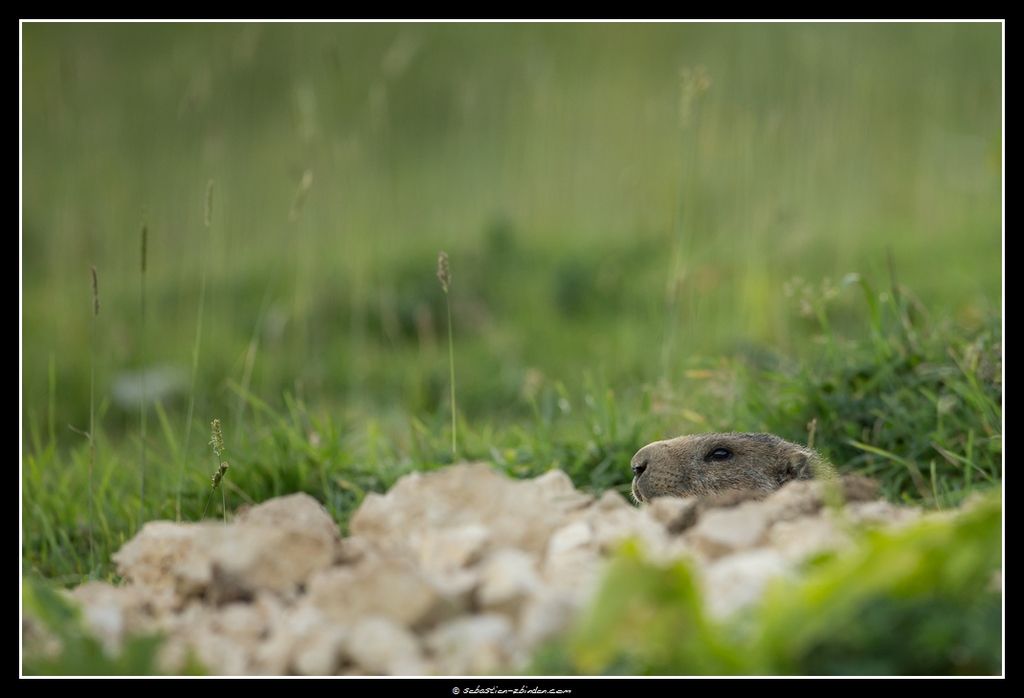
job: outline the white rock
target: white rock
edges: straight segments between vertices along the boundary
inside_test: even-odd
[[[594,498],[575,492],[565,473],[555,470],[532,480],[518,481],[512,480],[485,464],[463,464],[424,474],[415,473],[402,477],[385,496],[369,495],[351,518],[350,529],[353,534],[369,539],[382,551],[416,555],[410,540],[412,532],[480,524],[492,533],[487,548],[515,547],[529,552],[542,553],[552,532],[564,524],[565,514],[588,505]]]
[[[546,558],[550,559],[558,557],[572,550],[587,547],[592,547],[594,543],[593,531],[589,523],[585,521],[573,521],[555,531],[548,541]]]
[[[602,511],[612,511],[620,509],[632,510],[636,509],[620,493],[614,490],[607,490],[601,496],[595,504],[596,509]]]
[[[122,546],[120,550],[112,555],[112,560],[116,563],[118,573],[128,582],[147,587],[154,591],[165,589],[173,592],[175,583],[172,571],[175,566],[184,560],[193,552],[196,540],[210,525],[177,524],[169,521],[152,521],[145,524],[139,533]]]
[[[643,549],[655,557],[660,557],[670,543],[670,539],[664,526],[655,521],[640,510],[632,507],[601,511],[594,506],[582,515],[592,529],[593,542],[597,550],[604,554],[611,554],[627,539],[639,540]]]
[[[475,675],[499,673],[511,664],[516,653],[512,625],[505,615],[493,613],[457,618],[442,624],[427,635],[425,643],[434,656],[439,673],[447,675]]]
[[[754,547],[760,543],[765,535],[771,522],[771,517],[762,502],[746,502],[735,507],[709,510],[703,513],[695,527],[687,533],[702,552],[712,559],[726,555],[735,551]]]
[[[93,636],[100,640],[108,656],[116,656],[120,651],[128,623],[127,617],[133,609],[144,604],[144,597],[139,596],[135,588],[117,587],[105,582],[91,581],[76,588],[67,594],[71,599],[82,605],[84,622]]]
[[[501,611],[513,617],[517,615],[521,605],[541,588],[542,583],[538,574],[536,556],[516,549],[506,548],[491,553],[480,565],[480,584],[476,592],[476,600],[479,608]]]
[[[819,552],[838,549],[850,543],[850,538],[836,527],[829,516],[804,516],[790,520],[779,521],[771,529],[769,536],[769,545],[790,563],[797,563]]]
[[[295,674],[308,676],[320,676],[333,675],[338,672],[350,640],[349,634],[345,626],[332,623],[323,623],[310,628],[309,632],[298,638],[292,650],[290,666]]]
[[[679,533],[691,527],[696,523],[698,516],[699,499],[695,497],[660,497],[641,507],[641,511],[665,527],[669,533]]]
[[[350,521],[351,536],[341,541],[334,521],[312,497],[298,495],[271,500],[240,514],[232,525],[150,522],[114,556],[125,587],[90,582],[71,594],[84,605],[85,623],[111,653],[117,651],[127,633],[161,631],[169,637],[157,659],[166,671],[179,670],[191,652],[214,673],[227,675],[440,674],[464,675],[523,670],[539,644],[565,633],[599,586],[607,558],[627,539],[634,539],[652,561],[663,562],[688,556],[696,566],[711,616],[725,617],[760,599],[767,584],[813,553],[846,545],[851,525],[895,525],[919,518],[919,510],[863,500],[837,509],[822,506],[827,494],[819,482],[792,482],[762,501],[705,510],[694,500],[662,498],[636,509],[614,490],[596,499],[576,491],[566,473],[554,469],[533,480],[513,480],[484,464],[466,464],[401,478],[387,495],[369,494]]]
[[[209,545],[207,552],[213,566],[214,576],[213,588],[218,599],[228,599],[250,595],[261,589],[282,593],[292,593],[315,572],[328,569],[333,564],[335,551],[332,539],[315,530],[308,531],[294,525],[280,526],[246,524],[233,529],[222,529],[206,541]]]
[[[428,571],[443,574],[471,565],[479,560],[492,536],[489,527],[479,523],[471,523],[460,526],[454,526],[435,529],[417,529],[410,534],[410,545],[414,550],[420,565]]]
[[[586,521],[579,520],[568,524],[559,529],[551,536],[542,565],[542,577],[546,584],[554,589],[573,592],[587,598],[591,597],[599,580],[601,556],[598,550],[592,528]]]
[[[855,502],[848,505],[844,508],[845,518],[855,525],[903,525],[917,520],[921,515],[921,510],[916,508],[895,505],[883,500],[867,502]]]
[[[576,594],[545,587],[529,598],[521,609],[518,625],[519,647],[527,649],[531,649],[567,631],[583,604],[583,600]]]
[[[334,622],[351,623],[365,616],[374,615],[386,617],[405,627],[420,627],[454,616],[462,610],[458,600],[442,594],[410,560],[393,557],[380,557],[364,561],[356,566],[338,567],[319,573],[310,580],[308,595],[310,603],[321,610]]]
[[[321,504],[313,497],[305,493],[297,493],[268,500],[245,511],[237,516],[234,523],[239,526],[253,525],[258,526],[285,527],[295,526],[304,530],[312,535],[319,535],[331,540],[340,540],[340,533],[337,525]]]
[[[401,676],[423,675],[428,672],[429,667],[424,661],[419,641],[410,631],[390,618],[377,616],[363,617],[352,626],[346,642],[346,655],[365,673]]]
[[[334,562],[338,540],[337,526],[309,495],[293,495],[254,507],[235,524],[179,524],[163,521],[150,522],[113,557],[119,572],[130,582],[157,592],[164,591],[177,595],[179,607],[188,597],[208,596],[217,603],[226,603],[243,598],[250,598],[260,589],[291,595],[313,572],[329,568]]]
[[[759,549],[737,553],[721,558],[703,569],[701,576],[709,613],[716,618],[723,618],[741,608],[758,601],[769,581],[786,573],[788,568],[782,556],[770,549]]]

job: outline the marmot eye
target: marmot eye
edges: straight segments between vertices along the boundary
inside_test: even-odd
[[[720,461],[726,460],[731,458],[732,454],[730,451],[724,448],[718,448],[709,454],[708,458],[711,460]]]

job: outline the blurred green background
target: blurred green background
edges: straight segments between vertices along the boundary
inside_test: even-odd
[[[449,410],[446,299],[436,277],[437,253],[449,253],[459,414],[477,423],[509,424],[529,413],[531,395],[555,384],[573,392],[589,379],[618,390],[677,381],[721,355],[793,354],[814,340],[814,327],[783,287],[795,275],[815,285],[858,271],[878,289],[889,286],[891,271],[929,307],[970,331],[1001,310],[1001,23],[799,24],[22,24],[22,187],[23,437],[48,432],[66,447],[83,441],[64,425],[88,429],[92,300],[90,266],[97,267],[101,308],[96,324],[96,385],[103,435],[115,441],[138,432],[138,370],[148,368],[148,389],[180,425],[185,410],[204,267],[206,294],[195,397],[197,424],[221,416],[229,435],[249,360],[251,393],[279,409],[289,394],[328,414],[412,416],[443,426]],[[148,232],[144,342],[140,320],[140,243],[143,220]],[[836,332],[864,301],[851,293],[835,299]],[[204,225],[207,181],[213,180],[210,226]]]

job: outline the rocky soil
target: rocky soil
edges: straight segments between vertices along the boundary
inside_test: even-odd
[[[849,478],[836,483],[792,482],[763,501],[702,501],[664,498],[638,509],[614,491],[597,498],[575,490],[567,475],[557,469],[531,480],[511,480],[485,464],[461,464],[434,472],[406,475],[386,495],[370,494],[350,520],[351,536],[342,538],[333,520],[314,498],[302,493],[274,499],[238,514],[231,524],[150,522],[114,556],[123,586],[92,581],[69,592],[83,606],[87,624],[110,652],[117,652],[127,634],[159,632],[168,637],[159,659],[166,671],[175,671],[191,651],[213,673],[229,675],[335,674],[446,675],[518,673],[539,644],[564,632],[597,588],[605,559],[624,538],[638,539],[654,561],[688,557],[699,569],[709,613],[720,618],[757,599],[769,579],[791,573],[808,554],[849,544],[851,528],[869,521],[890,527],[918,518],[921,511],[879,501],[868,482]],[[825,506],[825,502],[845,496],[845,506]]]

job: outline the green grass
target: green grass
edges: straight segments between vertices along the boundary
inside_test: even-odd
[[[648,440],[701,430],[769,430],[803,442],[816,419],[815,445],[841,469],[874,475],[889,498],[943,508],[1002,481],[1001,24],[271,24],[23,24],[22,321],[22,559],[25,572],[65,585],[117,577],[108,556],[138,530],[140,516],[198,521],[210,495],[209,446],[189,434],[219,417],[229,438],[231,468],[207,515],[301,489],[323,500],[342,527],[367,491],[383,491],[403,474],[450,464],[457,429],[459,459],[483,459],[520,478],[560,466],[582,488],[628,492],[630,456]],[[88,272],[94,264],[104,284],[94,351]],[[136,232],[140,208],[146,211],[145,295],[140,304]],[[438,250],[449,252],[453,284],[446,296],[434,275]],[[136,368],[148,369],[144,401],[124,390]],[[95,413],[94,460],[79,435]],[[218,182],[211,221],[203,187]],[[457,410],[450,392],[457,367]]]
[[[96,378],[103,387],[138,357],[135,225],[144,204],[149,222],[147,337],[153,364],[190,365],[204,251],[209,253],[202,355],[195,400],[224,417],[236,411],[225,378],[242,381],[248,348],[276,265],[282,266],[266,315],[250,388],[280,409],[284,392],[302,392],[309,404],[337,411],[339,404],[425,413],[441,407],[445,365],[432,351],[443,331],[444,303],[431,263],[440,248],[456,260],[451,302],[460,366],[460,406],[468,414],[522,416],[514,401],[528,369],[579,388],[583,366],[618,388],[655,380],[679,381],[690,356],[732,354],[739,342],[793,352],[808,341],[779,290],[794,274],[813,281],[859,272],[879,286],[888,279],[887,250],[890,246],[902,281],[932,309],[966,323],[1000,302],[1000,36],[996,24],[808,25],[78,25],[28,24],[24,31],[24,411],[26,424],[47,419],[47,357],[54,351],[58,395],[54,416],[61,445],[74,442],[64,424],[85,424],[88,405],[87,330],[79,282],[94,262],[104,279],[104,306],[111,315]],[[679,129],[680,68],[703,64],[712,82],[688,131]],[[139,430],[134,411],[115,405],[103,428],[119,438]],[[203,224],[203,186],[217,181],[215,220],[209,234]],[[289,219],[305,171],[315,174],[300,216]],[[383,57],[419,46],[402,73]],[[183,391],[165,397],[168,412],[178,415],[189,395]],[[674,336],[667,361],[661,356],[667,334]]]

